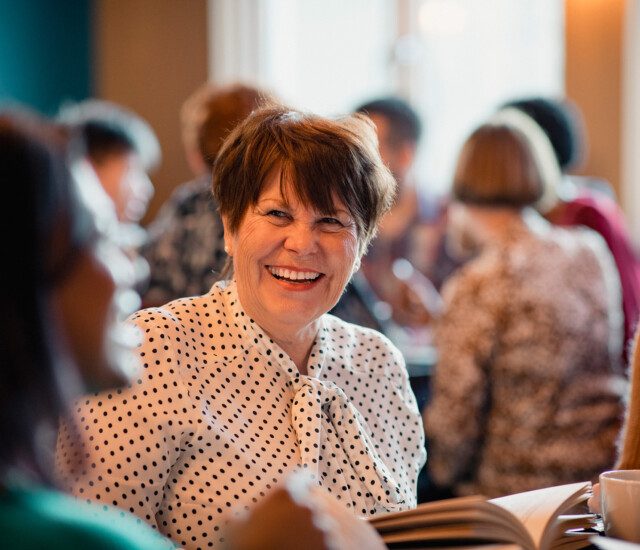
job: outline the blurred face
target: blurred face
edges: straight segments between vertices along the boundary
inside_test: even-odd
[[[376,126],[376,131],[378,138],[380,155],[383,161],[392,173],[399,185],[403,184],[413,163],[415,155],[415,145],[405,142],[400,142],[394,141],[391,132],[390,124],[387,118],[382,115],[373,113],[368,115]]]
[[[64,280],[57,285],[54,294],[54,306],[59,315],[69,352],[75,360],[87,388],[94,391],[121,385],[126,381],[117,348],[114,344],[114,336],[119,331],[118,320],[123,317],[122,300],[118,300],[119,294],[125,286],[126,273],[131,267],[125,257],[117,248],[102,237],[98,237],[89,247],[79,252],[75,264]]]
[[[266,183],[257,203],[249,207],[235,235],[229,232],[225,220],[225,243],[232,257],[240,300],[247,313],[275,339],[284,334],[312,326],[318,318],[336,304],[353,271],[358,255],[358,239],[355,224],[345,205],[335,200],[336,212],[332,214],[318,212],[297,200],[293,193],[281,194],[279,172],[275,172]]]
[[[137,154],[130,152],[129,153],[115,154],[110,155],[100,163],[93,166],[104,189],[115,203],[119,219],[124,222],[138,222],[146,212],[150,201],[154,193],[154,188],[143,167]]]
[[[140,298],[133,288],[136,281],[136,271],[134,264],[110,236],[116,228],[117,222],[113,206],[89,166],[80,163],[76,168],[78,197],[86,206],[95,223],[93,238],[84,246],[72,255],[68,269],[54,287],[52,295],[53,308],[57,315],[61,332],[69,354],[75,361],[87,389],[95,391],[122,385],[126,380],[135,358],[132,352],[136,343],[136,334],[132,326],[123,324],[122,320],[139,307]],[[58,256],[65,251],[54,251]]]

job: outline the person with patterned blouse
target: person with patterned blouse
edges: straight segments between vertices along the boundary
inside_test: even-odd
[[[243,514],[294,471],[305,470],[314,481],[359,517],[416,506],[417,475],[425,460],[423,428],[401,354],[387,338],[373,330],[352,325],[327,314],[339,298],[393,199],[395,181],[379,157],[374,127],[362,114],[332,120],[274,105],[257,110],[228,136],[213,167],[213,192],[223,220],[231,278],[214,284],[208,293],[138,312],[131,320],[142,332],[139,354],[143,367],[136,381],[121,391],[98,394],[78,402],[74,416],[84,436],[80,443],[64,425],[59,435],[57,460],[61,476],[74,494],[91,500],[119,505],[143,518],[185,548],[218,547],[224,543],[224,526],[235,516]],[[91,458],[85,467],[73,467],[86,452]]]
[[[450,209],[451,232],[461,247],[476,254],[444,287],[444,313],[434,336],[440,358],[432,382],[432,399],[424,414],[430,457],[430,474],[437,484],[451,487],[456,495],[479,493],[492,497],[558,484],[593,479],[613,462],[622,409],[621,394],[624,386],[619,365],[622,319],[619,299],[620,285],[610,253],[599,235],[588,229],[553,227],[530,207],[541,195],[551,153],[547,138],[524,115],[519,125],[499,120],[481,126],[467,139],[459,157],[453,187],[455,202]]]
[[[624,365],[628,363],[631,342],[640,316],[640,260],[629,231],[623,211],[617,201],[610,182],[591,176],[579,176],[573,173],[585,156],[585,137],[581,113],[577,105],[566,99],[561,100],[544,97],[529,97],[511,100],[502,106],[501,111],[516,110],[532,118],[549,139],[562,174],[560,178],[550,182],[536,208],[551,224],[563,226],[585,226],[599,233],[607,244],[616,265],[621,285],[621,301],[624,318],[623,344],[621,349]]]

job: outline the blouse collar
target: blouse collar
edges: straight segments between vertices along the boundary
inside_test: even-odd
[[[267,335],[259,325],[245,312],[240,301],[235,280],[221,282],[224,295],[235,319],[242,320],[237,322],[239,330],[246,331],[247,338],[251,339],[265,348],[267,354],[271,356],[283,372],[291,378],[296,378],[306,376],[300,374],[297,367],[293,361],[281,347]],[[323,315],[319,320],[319,328],[312,346],[307,365],[307,376],[314,378],[319,378],[326,360],[326,349],[329,338],[329,332]]]

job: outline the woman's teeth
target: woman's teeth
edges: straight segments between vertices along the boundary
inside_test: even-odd
[[[293,271],[288,269],[272,267],[268,267],[269,270],[273,276],[279,279],[292,281],[297,282],[308,282],[313,281],[319,278],[321,274],[316,272]]]

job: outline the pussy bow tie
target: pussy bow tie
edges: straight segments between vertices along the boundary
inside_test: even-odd
[[[295,393],[292,409],[292,421],[298,437],[303,467],[315,478],[319,480],[319,470],[321,442],[322,418],[324,417],[329,421],[345,452],[355,475],[360,484],[359,488],[351,487],[352,492],[360,490],[363,496],[369,496],[380,506],[389,511],[395,511],[403,508],[404,499],[399,486],[378,454],[373,443],[364,428],[365,422],[361,414],[348,399],[343,390],[332,381],[322,381],[311,377],[297,376],[291,379]]]

